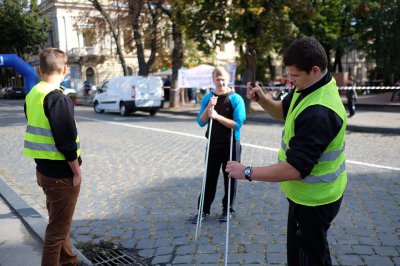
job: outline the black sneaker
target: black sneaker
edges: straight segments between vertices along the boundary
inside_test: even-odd
[[[190,220],[192,223],[193,224],[197,224],[198,218],[198,214],[197,214],[193,216]],[[203,213],[203,215],[201,217],[201,221],[205,220],[206,219],[210,216],[210,213]]]
[[[223,211],[220,217],[219,218],[219,222],[227,222],[228,217],[227,216],[227,210],[223,210]],[[232,211],[230,211],[229,213],[229,217],[231,220],[232,216]]]

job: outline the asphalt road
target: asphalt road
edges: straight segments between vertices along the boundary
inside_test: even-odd
[[[72,237],[74,244],[97,243],[102,240],[122,243],[124,247],[137,249],[142,256],[150,259],[153,264],[184,264],[223,265],[225,248],[225,224],[221,225],[216,221],[221,211],[222,182],[219,182],[217,195],[211,210],[211,218],[203,223],[201,235],[196,244],[194,237],[196,227],[186,220],[196,212],[196,202],[201,186],[205,145],[204,128],[198,127],[193,117],[165,114],[150,117],[146,112],[123,117],[116,113],[95,114],[90,107],[77,106],[75,111],[81,142],[83,165],[83,183],[72,227]],[[341,210],[328,233],[334,265],[400,265],[400,230],[400,183],[398,178],[400,171],[398,156],[400,149],[400,136],[385,134],[348,133],[346,145],[349,182]],[[229,263],[233,265],[250,265],[254,264],[281,265],[286,264],[286,228],[287,202],[278,184],[241,181],[238,187],[236,214],[231,222],[229,244]],[[0,176],[45,218],[46,216],[44,197],[35,180],[35,166],[33,161],[22,156],[25,119],[21,101],[1,101],[0,106]],[[242,133],[242,162],[254,166],[276,163],[281,133],[281,125],[250,122],[245,124]]]

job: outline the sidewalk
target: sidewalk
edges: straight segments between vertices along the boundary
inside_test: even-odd
[[[389,92],[388,93],[364,95],[358,96],[356,107],[356,114],[352,117],[348,119],[347,130],[354,132],[376,133],[387,134],[400,134],[400,102],[397,98],[393,101],[390,101],[392,94],[393,93]],[[251,102],[251,107],[252,111],[247,116],[247,121],[274,124],[283,124],[283,122],[272,118],[255,102]],[[173,113],[183,115],[196,116],[200,108],[199,103],[189,103],[173,108],[169,108],[169,103],[167,102],[164,104],[164,108],[158,112],[165,113]],[[345,97],[342,97],[343,103],[347,109],[347,101]]]
[[[37,211],[30,206],[13,190],[0,178],[0,265],[11,265],[15,266],[36,265],[40,265],[41,260],[42,248],[47,222]],[[93,265],[80,251],[73,247],[74,252],[85,265]]]
[[[25,226],[22,221],[10,208],[0,196],[0,265],[14,265],[18,266],[31,265],[40,265],[41,261],[41,250],[42,244],[37,237],[34,236]]]

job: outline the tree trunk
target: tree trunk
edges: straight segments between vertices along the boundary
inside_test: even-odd
[[[172,28],[172,34],[173,38],[174,46],[172,53],[172,74],[170,94],[170,107],[176,107],[178,103],[179,99],[179,88],[177,87],[178,75],[178,70],[181,68],[183,60],[183,45],[182,34],[178,26],[175,21],[173,21]]]
[[[343,72],[343,66],[341,58],[342,58],[342,50],[338,47],[336,50],[335,56],[335,60],[333,65],[333,69],[332,69],[334,73],[337,69],[338,71],[339,72]]]
[[[133,1],[129,1],[129,11],[132,16],[132,26],[134,38],[136,46],[136,52],[138,61],[139,69],[139,76],[149,76],[151,66],[154,64],[156,58],[158,39],[157,41],[158,35],[157,29],[158,25],[159,14],[158,10],[154,10],[150,5],[150,2],[147,2],[149,12],[152,18],[151,27],[151,34],[150,55],[148,60],[146,63],[145,56],[142,35],[140,31],[141,27],[139,24],[139,18],[142,12],[145,2],[144,0],[137,0]]]

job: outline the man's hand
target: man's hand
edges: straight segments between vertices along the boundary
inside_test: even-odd
[[[219,120],[218,119],[220,115],[212,108],[210,108],[208,114],[209,118],[211,118],[215,120]]]
[[[229,177],[232,178],[241,179],[245,179],[244,172],[244,170],[245,166],[235,161],[228,161],[225,171],[227,172]]]
[[[248,99],[255,101],[257,101],[264,96],[263,90],[262,89],[256,81],[256,83],[254,87],[251,86],[251,82],[248,82],[247,85],[247,91],[246,95]]]
[[[82,176],[80,175],[74,175],[73,178],[73,187],[74,187],[78,186],[81,182]]]

